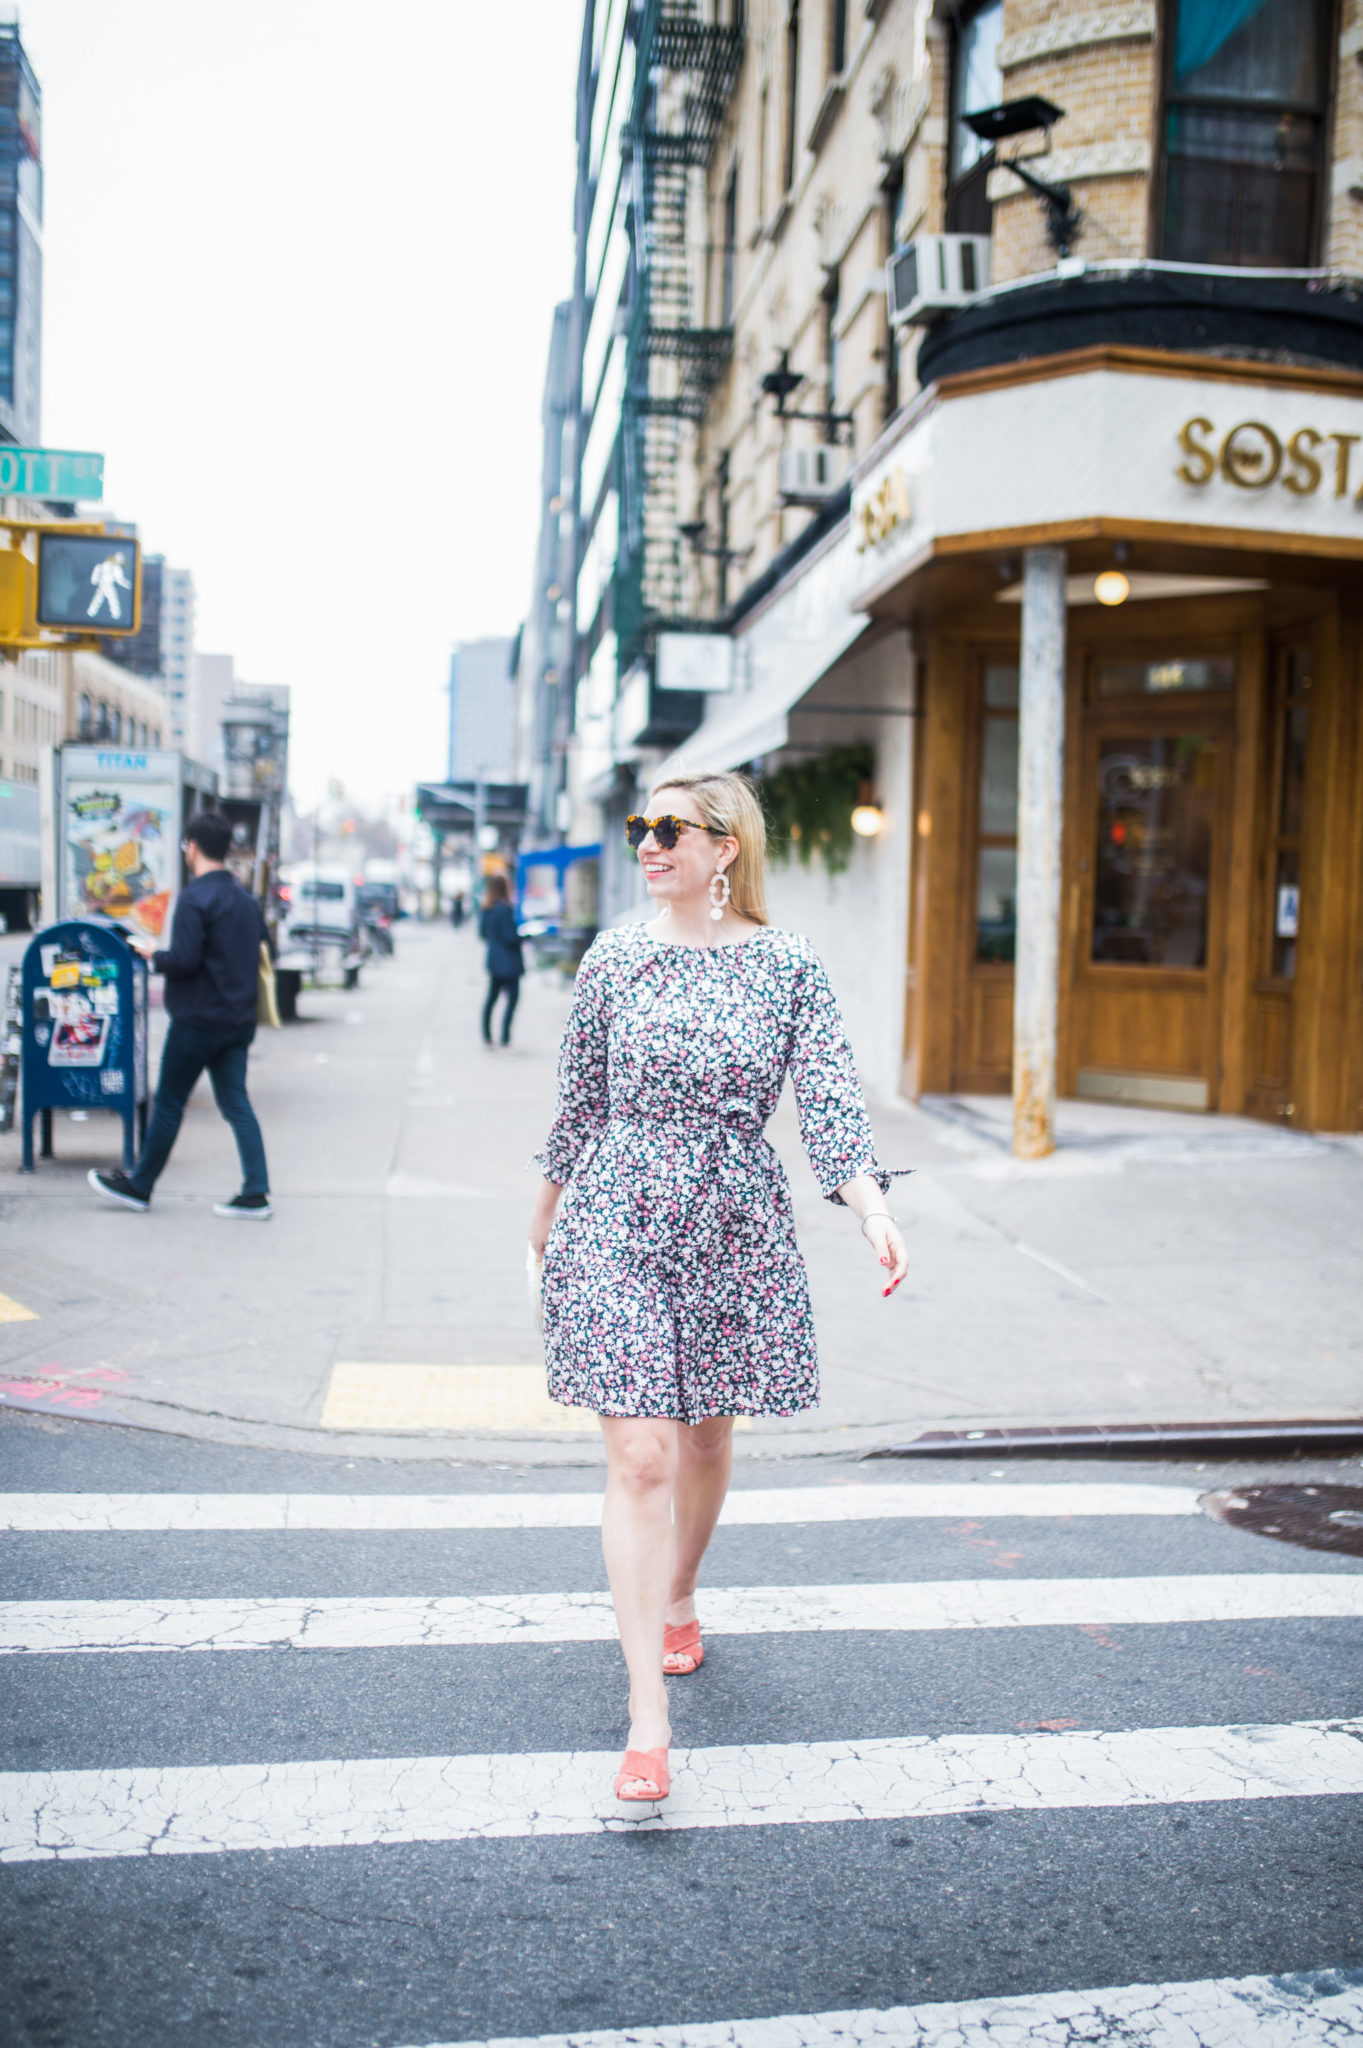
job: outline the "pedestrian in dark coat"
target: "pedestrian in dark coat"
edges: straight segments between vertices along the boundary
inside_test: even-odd
[[[494,1006],[499,996],[505,998],[500,1038],[503,1046],[510,1044],[511,1025],[517,1005],[521,978],[524,972],[524,958],[507,880],[501,874],[487,877],[479,923],[480,936],[485,943],[485,962],[488,975],[488,990],[482,1013],[482,1035],[485,1043],[492,1045],[492,1022]]]
[[[145,1211],[175,1142],[190,1093],[204,1070],[208,1072],[217,1106],[235,1134],[243,1176],[241,1193],[214,1207],[214,1214],[235,1220],[268,1220],[272,1215],[266,1159],[260,1129],[247,1092],[247,1056],[255,1031],[261,944],[266,932],[258,902],[225,867],[233,827],[221,814],[198,813],[186,824],[182,849],[193,878],[176,900],[170,948],[157,949],[152,941],[130,940],[165,979],[165,1006],[170,1018],[148,1134],[133,1172],[91,1170],[87,1178],[98,1193],[127,1207]]]

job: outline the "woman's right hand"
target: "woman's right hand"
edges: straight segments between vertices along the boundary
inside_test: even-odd
[[[562,1190],[561,1185],[542,1177],[533,1204],[528,1235],[530,1244],[536,1256],[542,1259],[553,1224]]]

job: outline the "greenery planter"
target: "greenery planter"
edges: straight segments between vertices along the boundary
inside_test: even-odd
[[[814,756],[782,766],[759,780],[759,792],[767,818],[769,848],[774,861],[786,865],[794,852],[806,868],[817,851],[831,876],[847,870],[854,841],[851,815],[875,769],[874,748],[864,743],[829,748]]]

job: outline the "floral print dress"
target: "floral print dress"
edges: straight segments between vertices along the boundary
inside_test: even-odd
[[[600,933],[582,962],[560,1056],[558,1112],[538,1164],[566,1190],[543,1259],[542,1305],[550,1397],[603,1415],[668,1417],[690,1423],[718,1414],[790,1415],[818,1400],[817,1356],[804,1265],[795,1241],[790,1193],[783,1167],[762,1134],[789,1073],[806,1151],[825,1197],[858,1174],[873,1174],[885,1190],[891,1177],[878,1166],[849,1045],[824,969],[803,936],[762,926],[750,940],[708,948],[661,944],[643,924]]]

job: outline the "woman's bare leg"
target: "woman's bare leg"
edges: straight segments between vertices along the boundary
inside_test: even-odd
[[[695,1618],[694,1597],[700,1566],[716,1526],[729,1485],[732,1466],[732,1417],[712,1417],[694,1425],[678,1425],[678,1466],[673,1498],[675,1551],[666,1616],[667,1625],[677,1626]]]
[[[673,1492],[677,1473],[679,1424],[668,1419],[601,1417],[608,1469],[602,1531],[603,1549],[621,1642],[630,1679],[630,1727],[628,1747],[646,1750],[666,1746],[670,1738],[666,1689],[662,1669],[664,1621],[673,1574],[674,1540],[672,1517]]]

